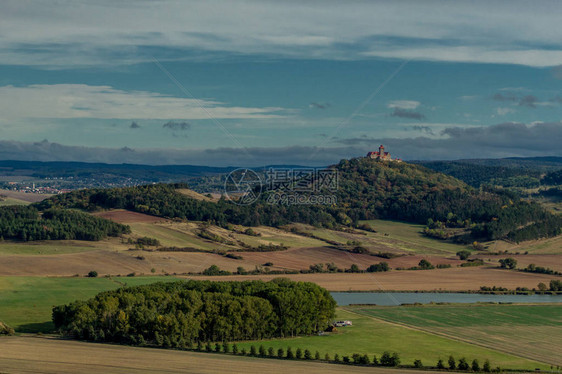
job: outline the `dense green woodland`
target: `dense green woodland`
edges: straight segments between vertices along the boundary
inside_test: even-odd
[[[14,239],[26,241],[41,240],[68,240],[72,239],[93,241],[102,239],[108,236],[118,236],[130,232],[130,228],[126,226],[82,212],[68,209],[47,209],[41,212],[32,206],[6,206],[0,208],[0,236],[5,239]]]
[[[195,200],[179,193],[175,189],[188,187],[180,184],[171,185],[161,184],[115,189],[98,189],[82,190],[55,196],[36,205],[39,209],[64,208],[73,208],[91,211],[103,209],[126,209],[159,216],[200,221],[210,221],[225,227],[229,223],[251,226],[263,225],[278,226],[294,222],[306,223],[330,228],[340,225],[355,225],[359,220],[378,219],[393,219],[425,224],[429,220],[443,222],[448,227],[462,227],[469,234],[460,239],[470,242],[472,238],[489,239],[509,238],[517,241],[554,236],[560,233],[562,225],[562,217],[551,214],[537,204],[523,201],[515,194],[506,190],[476,189],[453,177],[414,164],[380,162],[365,158],[347,159],[332,167],[338,172],[337,206],[315,205],[284,205],[267,203],[268,195],[279,191],[266,191],[256,203],[243,207],[224,199],[214,202]]]
[[[474,187],[479,187],[486,184],[503,186],[504,187],[524,187],[529,188],[538,187],[541,182],[541,175],[543,172],[537,168],[526,168],[502,166],[496,166],[484,165],[460,161],[432,161],[420,163],[424,166],[431,169],[457,178]]]
[[[559,171],[554,171],[549,173],[545,175],[542,179],[543,184],[548,185],[562,185],[562,170],[557,170]]]
[[[257,281],[233,282],[187,281],[159,283],[104,292],[87,301],[79,301],[53,308],[53,320],[56,328],[74,338],[88,340],[171,347],[186,347],[198,342],[247,340],[312,334],[325,329],[335,316],[336,303],[329,292],[313,283],[296,282],[280,278],[269,282]]]

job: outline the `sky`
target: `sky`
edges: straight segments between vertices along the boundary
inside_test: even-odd
[[[249,1],[217,0],[201,1],[7,1],[0,2],[0,159],[226,166],[255,166],[276,164],[327,165],[345,158],[362,156],[382,143],[393,156],[409,160],[422,160],[527,156],[562,156],[562,22],[562,3],[554,1]]]

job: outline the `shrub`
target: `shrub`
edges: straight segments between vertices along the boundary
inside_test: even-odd
[[[304,358],[305,360],[309,360],[312,359],[312,355],[310,351],[311,350],[305,349],[304,354]]]
[[[275,356],[275,352],[273,347],[269,347],[268,350],[268,355],[269,357],[273,357]]]
[[[220,351],[221,353],[222,348],[220,344],[218,342],[215,346],[215,352],[219,353]]]
[[[376,355],[374,355],[373,358],[373,365],[379,365],[379,362]]]
[[[448,362],[449,368],[449,369],[454,370],[456,369],[456,362],[453,356],[449,356]]]
[[[479,363],[477,359],[474,359],[472,362],[471,366],[472,370],[476,372],[480,371],[480,367]]]
[[[335,354],[334,357],[334,362],[338,363],[340,362],[340,358],[338,354]]]
[[[297,348],[295,356],[298,359],[302,359],[303,355],[303,353],[301,349],[302,348]]]
[[[212,352],[212,348],[211,343],[207,343],[206,347],[206,351],[208,352]]]
[[[315,356],[314,355],[315,360],[320,360],[321,358],[319,351],[316,351]]]
[[[330,361],[330,357],[328,353],[326,353],[324,359],[326,361]]]
[[[279,348],[277,351],[277,357],[280,358],[284,358],[284,352],[283,348]]]
[[[1,322],[0,323],[0,335],[14,335],[15,333],[14,329],[11,327]]]
[[[230,346],[229,344],[225,342],[223,345],[223,352],[228,354],[229,352],[230,354]]]
[[[232,349],[232,353],[235,355],[239,354],[238,353],[238,346],[235,344],[233,344]]]
[[[289,359],[293,359],[294,358],[294,354],[290,346],[289,348],[288,346],[287,351],[287,356],[285,356]]]
[[[418,267],[423,270],[432,269],[435,267],[428,261],[429,260],[423,259],[418,263]]]
[[[382,356],[381,355],[380,364],[383,366],[397,366],[400,364],[400,360],[399,355],[395,352],[391,355],[388,351],[384,352]]]
[[[250,348],[250,355],[253,356],[257,356],[257,351],[255,347],[255,346],[252,345]]]
[[[398,353],[394,352],[392,355],[391,360],[391,366],[399,366],[400,364],[400,359]]]
[[[414,367],[417,368],[422,368],[423,366],[422,361],[418,359],[417,358],[414,362]]]
[[[499,261],[501,269],[502,268],[515,269],[516,265],[517,267],[517,262],[515,259],[511,258],[506,258],[504,259],[500,259]]]
[[[484,363],[483,367],[483,371],[486,372],[491,372],[491,366],[489,360],[486,360]]]
[[[562,291],[562,281],[560,280],[551,280],[550,283],[550,290],[553,291]]]
[[[444,370],[445,368],[445,367],[444,363],[442,359],[439,359],[436,366],[438,368],[436,369]]]
[[[471,254],[471,252],[467,250],[460,250],[462,251],[458,251],[456,254],[459,258],[459,259],[464,261],[464,260],[468,259],[468,258]]]
[[[461,370],[467,370],[469,369],[469,365],[465,358],[461,358],[460,360],[459,358],[458,369]]]
[[[390,270],[388,263],[384,262],[379,262],[381,263],[371,265],[368,267],[366,271],[369,272],[385,272]]]
[[[245,356],[247,355],[247,351],[246,348],[242,348],[241,353],[241,355]]]
[[[93,278],[98,276],[98,272],[93,270],[89,272],[87,276],[90,277],[92,277]]]
[[[259,356],[261,357],[265,357],[266,355],[266,351],[263,345],[260,345],[259,350]]]

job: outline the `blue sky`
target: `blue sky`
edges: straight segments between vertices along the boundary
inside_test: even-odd
[[[545,1],[532,4],[528,2],[358,1],[308,1],[108,2],[6,2],[0,8],[0,159],[65,160],[162,164],[253,165],[292,163],[325,165],[343,158],[360,156],[384,142],[393,155],[407,159],[446,159],[492,157],[562,155],[562,55],[560,3]]]

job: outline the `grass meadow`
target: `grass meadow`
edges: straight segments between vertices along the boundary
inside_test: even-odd
[[[354,308],[358,313],[409,326],[425,331],[484,346],[512,353],[556,365],[562,366],[562,306],[554,304],[550,305],[498,305],[474,304],[476,305],[408,306],[387,308],[383,307],[367,308]]]
[[[0,320],[13,327],[18,332],[52,332],[51,311],[54,306],[71,302],[77,300],[84,300],[90,298],[103,291],[110,290],[126,285],[131,286],[156,282],[176,280],[173,277],[128,277],[94,278],[16,277],[0,277]]]

